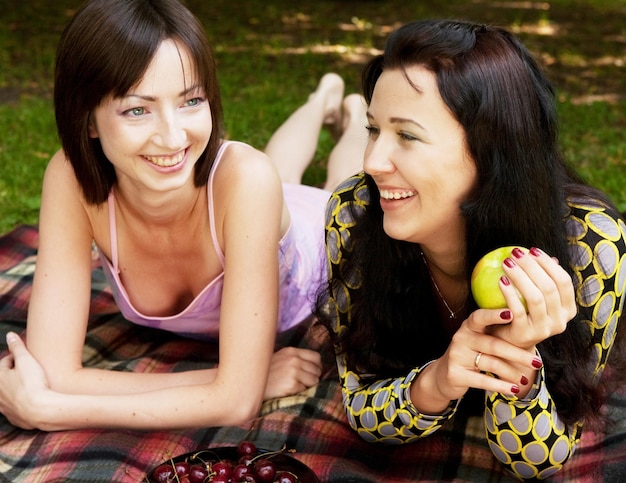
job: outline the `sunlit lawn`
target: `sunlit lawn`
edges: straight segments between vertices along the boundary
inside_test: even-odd
[[[262,148],[274,129],[306,98],[324,72],[334,70],[345,76],[348,91],[358,92],[361,65],[383,47],[385,38],[391,29],[409,19],[425,17],[457,17],[504,25],[517,33],[544,64],[559,93],[563,149],[568,158],[589,180],[609,193],[622,209],[626,210],[626,7],[622,0],[584,1],[555,0],[550,2],[426,1],[415,2],[372,0],[318,0],[314,2],[269,0],[234,1],[220,0],[189,0],[188,4],[206,26],[218,60],[228,135]],[[37,222],[41,180],[47,161],[58,147],[50,98],[54,53],[57,39],[70,14],[81,2],[67,0],[18,2],[0,0],[3,19],[0,23],[0,234],[19,224]],[[316,161],[306,174],[305,183],[316,184],[324,178],[324,159],[332,145],[330,136],[323,136]]]

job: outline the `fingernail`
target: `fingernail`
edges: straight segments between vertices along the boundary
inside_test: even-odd
[[[500,318],[504,320],[508,320],[511,319],[511,314],[510,310],[504,310],[500,312]]]
[[[528,384],[529,381],[525,375],[522,375],[520,380],[520,384],[524,386]]]
[[[511,393],[516,394],[518,394],[520,392],[520,388],[516,385],[513,385],[511,388]]]
[[[508,286],[510,285],[510,281],[506,276],[502,276],[500,279],[500,281],[504,284],[502,285]]]
[[[516,266],[515,262],[511,259],[510,258],[506,258],[504,261],[504,263],[508,268],[512,268]]]
[[[520,249],[516,247],[511,252],[514,257],[519,259],[520,258],[524,256],[524,252]]]
[[[532,366],[537,369],[539,369],[543,367],[543,362],[538,358],[534,358],[532,362]]]
[[[16,333],[12,332],[8,332],[6,336],[6,338],[7,344],[11,344],[17,341],[18,340],[18,336]]]
[[[535,247],[533,247],[528,251],[534,256],[539,257],[542,253],[543,252],[539,249]]]

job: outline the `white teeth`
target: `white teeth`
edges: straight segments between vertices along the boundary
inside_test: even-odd
[[[413,190],[396,191],[386,190],[380,190],[380,194],[381,198],[388,200],[394,200],[403,199],[411,197],[415,195],[415,191]]]
[[[181,162],[185,154],[184,150],[173,156],[143,156],[152,163],[162,167],[170,167],[175,165]]]

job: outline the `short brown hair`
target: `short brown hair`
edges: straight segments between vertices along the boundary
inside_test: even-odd
[[[116,179],[114,168],[102,151],[99,139],[89,137],[89,125],[93,110],[108,96],[121,97],[140,81],[162,41],[172,39],[186,48],[195,66],[195,73],[211,107],[213,128],[208,145],[195,167],[194,182],[197,187],[206,184],[223,132],[222,109],[214,57],[203,27],[195,16],[177,0],[88,0],[77,12],[65,28],[59,43],[56,60],[54,98],[57,128],[63,149],[69,159],[87,202],[95,205],[105,201]]]

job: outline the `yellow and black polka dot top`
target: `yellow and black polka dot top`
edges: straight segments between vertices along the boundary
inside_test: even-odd
[[[592,320],[586,320],[596,352],[592,377],[599,377],[604,368],[615,337],[618,321],[623,310],[626,286],[626,226],[622,220],[608,213],[605,206],[591,200],[569,200],[570,211],[566,223],[570,251],[576,278],[576,296],[579,306],[594,307]],[[532,390],[525,399],[511,398],[499,393],[485,393],[484,424],[487,443],[495,457],[518,478],[546,478],[558,471],[573,452],[580,435],[582,421],[572,427],[566,427],[561,421],[545,383],[543,369],[538,374]],[[394,444],[411,442],[432,434],[455,415],[460,401],[453,402],[444,413],[435,416],[420,414],[412,404],[409,394],[410,385],[426,365],[415,368],[403,377],[364,383],[358,373],[351,371],[344,356],[339,353],[337,361],[346,412],[351,427],[367,441]],[[339,283],[331,297],[329,306],[336,311],[334,331],[338,333],[349,329],[351,295],[359,288],[359,280],[346,280],[341,273],[342,256],[350,245],[350,231],[355,223],[351,209],[365,208],[369,202],[369,192],[361,173],[349,179],[338,187],[328,202],[326,217],[326,249],[330,275]]]

